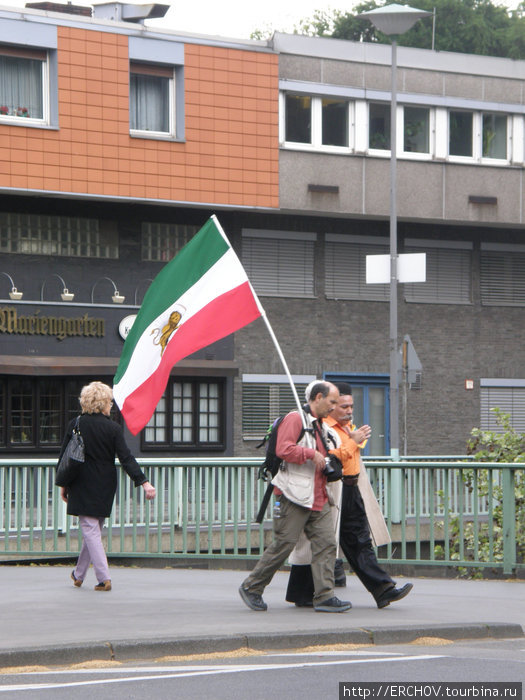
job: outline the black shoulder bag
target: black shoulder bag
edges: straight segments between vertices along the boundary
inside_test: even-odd
[[[79,470],[85,459],[85,451],[84,442],[79,430],[79,423],[80,415],[76,419],[70,439],[58,464],[55,479],[55,485],[63,487],[69,486],[76,479]]]

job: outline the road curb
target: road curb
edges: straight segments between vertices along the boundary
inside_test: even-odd
[[[370,644],[381,645],[410,643],[421,637],[432,637],[454,641],[465,639],[505,639],[525,637],[522,625],[511,623],[495,623],[463,624],[459,623],[452,625],[439,625],[415,627],[366,628],[311,632],[246,634],[155,639],[151,640],[121,640],[34,647],[0,651],[0,668],[41,665],[66,665],[94,660],[128,661],[134,659],[153,659],[168,656],[187,656],[206,653],[234,651],[239,649],[276,650],[338,644]]]

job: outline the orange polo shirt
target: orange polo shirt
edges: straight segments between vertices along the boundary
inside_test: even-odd
[[[337,432],[341,440],[341,447],[329,451],[340,459],[343,465],[343,474],[346,476],[353,476],[359,474],[360,468],[360,460],[359,462],[360,448],[366,444],[365,440],[360,446],[350,437],[349,432],[356,426],[341,426],[334,418],[329,415],[324,421],[331,428]]]

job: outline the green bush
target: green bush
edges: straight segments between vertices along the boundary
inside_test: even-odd
[[[462,534],[464,560],[481,561],[503,561],[503,495],[501,486],[495,479],[497,472],[488,470],[477,470],[477,490],[479,497],[491,498],[493,505],[492,518],[478,523],[477,532],[473,521],[463,521],[463,533],[459,516],[451,519],[450,559],[460,560],[460,538]],[[501,431],[489,431],[476,428],[471,431],[471,436],[467,444],[467,454],[472,455],[477,462],[486,462],[525,463],[525,433],[519,433],[512,427],[510,416],[497,408],[492,408]],[[515,477],[516,536],[517,562],[525,561],[525,476],[523,471],[518,471]],[[475,480],[475,470],[466,468],[462,473],[463,482],[469,491],[473,493]],[[459,575],[480,579],[483,575],[483,568],[458,567]],[[439,544],[435,549],[436,558],[444,558],[444,548]]]

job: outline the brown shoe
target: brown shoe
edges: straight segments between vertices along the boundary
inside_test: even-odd
[[[83,580],[77,578],[74,573],[74,569],[71,573],[71,578],[75,587],[81,587],[83,582]]]
[[[110,591],[112,588],[111,584],[111,580],[106,580],[102,582],[97,584],[94,588],[95,591]]]

